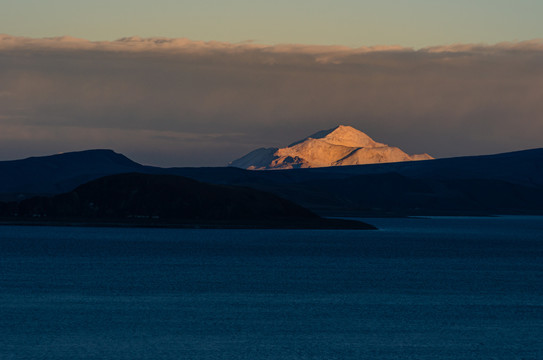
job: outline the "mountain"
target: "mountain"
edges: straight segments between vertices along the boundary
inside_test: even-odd
[[[306,209],[294,203],[267,192],[241,187],[208,184],[175,175],[165,175],[134,173],[126,173],[107,176],[88,182],[67,193],[49,197],[35,197],[12,203],[0,203],[0,216],[12,222],[39,224],[72,224],[89,225],[96,224],[148,226],[248,227],[265,228],[327,228],[372,229],[372,226],[361,222],[323,219]]]
[[[36,195],[56,194],[72,190],[77,186],[94,179],[107,175],[121,173],[142,171],[145,167],[111,150],[98,149],[75,152],[64,153],[50,156],[34,157],[20,160],[0,161],[0,200],[14,200]]]
[[[154,174],[173,174],[212,184],[242,186],[269,192],[292,201],[321,215],[373,216],[378,215],[417,215],[448,214],[452,215],[481,214],[543,214],[543,149],[533,149],[501,154],[450,158],[420,161],[296,169],[277,171],[251,171],[233,167],[199,168],[162,168],[139,165],[121,155],[108,150],[100,150],[72,153],[21,160],[0,162],[0,200],[19,200],[38,194],[50,196],[73,190],[78,186],[103,175],[134,172]]]
[[[410,162],[387,163],[358,166],[345,166],[298,169],[279,171],[247,171],[228,177],[229,183],[266,190],[291,200],[322,215],[337,216],[392,216],[415,215],[479,215],[502,214],[543,214],[543,149],[534,149],[493,155],[473,156]],[[192,177],[204,176],[203,170],[191,169],[175,169],[181,174]],[[210,179],[211,170],[207,170],[205,176]]]
[[[341,125],[332,129],[320,131],[306,138],[291,144],[284,148],[263,148],[255,150],[244,156],[231,162],[229,166],[253,170],[306,168],[385,163],[434,159],[427,154],[409,155],[398,148],[376,142],[364,133],[350,126]]]

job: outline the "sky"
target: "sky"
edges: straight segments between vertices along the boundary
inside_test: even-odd
[[[0,115],[0,161],[94,148],[111,148],[141,163],[162,166],[222,166],[256,148],[286,145],[315,132],[341,124],[354,126],[378,141],[396,146],[409,153],[427,153],[436,157],[488,154],[543,146],[543,24],[537,15],[543,13],[542,1],[347,1],[188,1],[63,1],[0,0]]]
[[[115,40],[126,36],[186,38],[194,40],[235,42],[252,41],[265,44],[296,43],[325,45],[343,45],[353,47],[377,45],[402,45],[416,48],[457,43],[493,43],[507,41],[529,40],[542,35],[543,27],[540,17],[543,12],[543,2],[539,0],[302,0],[228,0],[96,0],[92,1],[70,0],[0,0],[0,33],[32,37],[49,37],[66,35],[91,40]]]

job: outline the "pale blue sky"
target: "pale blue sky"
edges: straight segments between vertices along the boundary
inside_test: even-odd
[[[45,37],[66,35],[93,40],[112,40],[126,36],[143,36],[185,37],[195,40],[213,40],[235,42],[250,40],[260,43],[340,44],[353,47],[375,45],[398,45],[418,47],[456,43],[494,43],[505,41],[526,40],[543,37],[543,0],[457,0],[453,1],[427,0],[276,0],[272,1],[252,0],[98,0],[88,1],[66,0],[0,0],[0,33],[32,37]]]

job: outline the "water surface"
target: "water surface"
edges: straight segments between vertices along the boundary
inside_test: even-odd
[[[543,218],[538,217],[480,218],[367,219],[382,230],[366,231],[133,229],[0,226],[0,359],[402,359],[542,359],[543,352]]]

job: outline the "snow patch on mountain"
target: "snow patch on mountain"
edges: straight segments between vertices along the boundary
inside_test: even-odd
[[[341,125],[332,129],[320,131],[301,140],[293,143],[284,148],[263,148],[255,150],[244,156],[231,162],[229,166],[253,170],[281,169],[306,168],[336,166],[412,161],[433,159],[430,155],[426,154],[409,155],[398,148],[376,142],[364,133],[350,126]]]

